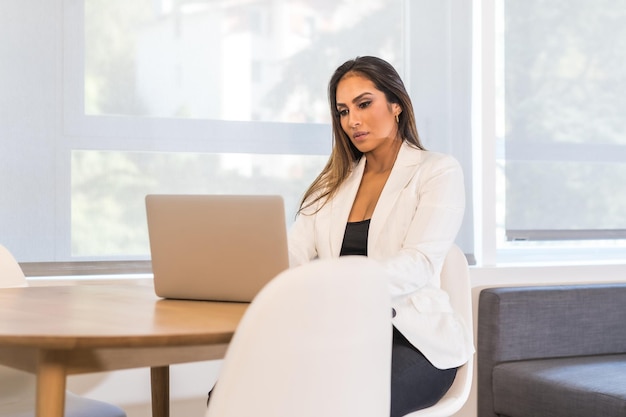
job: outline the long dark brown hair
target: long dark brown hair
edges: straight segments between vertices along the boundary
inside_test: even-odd
[[[398,104],[402,111],[399,116],[398,127],[399,137],[419,149],[425,149],[420,141],[416,126],[412,103],[403,82],[394,67],[384,60],[373,56],[361,56],[347,61],[337,68],[329,81],[328,92],[333,133],[333,145],[329,160],[321,172],[306,191],[301,202],[300,211],[315,204],[320,200],[324,202],[331,198],[359,160],[363,154],[352,143],[349,137],[344,131],[341,125],[340,116],[337,110],[336,93],[338,84],[347,73],[355,73],[372,81],[376,88],[383,92],[388,102]]]

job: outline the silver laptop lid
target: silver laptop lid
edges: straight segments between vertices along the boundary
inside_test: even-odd
[[[155,291],[158,296],[166,298],[249,302],[268,281],[288,267],[287,237],[283,198],[275,195],[147,195],[146,206]]]

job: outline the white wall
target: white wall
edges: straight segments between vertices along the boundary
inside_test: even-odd
[[[54,234],[55,221],[56,167],[49,155],[56,153],[56,145],[60,132],[61,102],[60,98],[62,50],[60,46],[62,16],[58,1],[2,0],[0,4],[0,191],[0,241],[25,241],[24,248],[11,248],[11,252],[41,253],[42,257],[53,253],[55,247]],[[35,143],[37,146],[23,147],[22,143]],[[22,187],[26,187],[32,192],[24,193]],[[16,205],[20,207],[20,211],[13,209]],[[21,236],[26,238],[18,239],[12,236]]]

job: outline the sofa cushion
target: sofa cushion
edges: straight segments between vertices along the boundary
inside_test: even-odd
[[[622,417],[626,416],[626,354],[517,361],[501,363],[495,366],[493,371],[494,411],[500,415],[512,417]]]

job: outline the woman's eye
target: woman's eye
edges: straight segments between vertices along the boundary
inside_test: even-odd
[[[347,116],[348,112],[348,110],[346,109],[340,109],[342,110],[338,110],[338,114],[340,117],[344,117]]]
[[[371,101],[365,101],[359,104],[359,108],[363,109],[368,107],[371,103]]]

